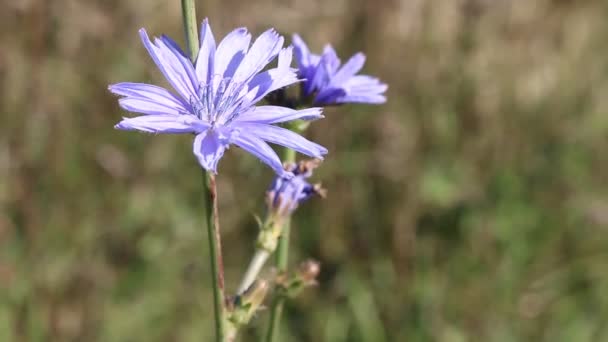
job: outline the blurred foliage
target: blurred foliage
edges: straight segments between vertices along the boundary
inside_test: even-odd
[[[358,50],[367,53],[366,73],[377,75],[389,84],[389,102],[383,106],[347,106],[326,109],[326,119],[313,123],[308,135],[329,148],[331,153],[316,175],[330,191],[329,198],[307,204],[298,210],[292,244],[292,264],[312,256],[323,263],[320,285],[289,303],[282,331],[284,341],[608,341],[608,154],[604,150],[608,142],[608,5],[605,1],[545,0],[414,0],[264,1],[206,0],[198,3],[199,18],[209,17],[217,37],[239,25],[258,33],[271,26],[287,35],[297,31],[317,50],[330,41],[344,58]],[[179,1],[26,0],[2,2],[0,24],[0,341],[206,341],[212,337],[212,311],[206,243],[201,214],[201,172],[191,152],[190,136],[153,136],[115,131],[112,127],[124,114],[106,88],[109,83],[124,81],[164,83],[139,41],[136,30],[144,26],[153,34],[166,33],[183,41]],[[236,148],[229,151],[219,167],[220,206],[228,287],[233,291],[252,253],[256,229],[254,214],[264,213],[264,192],[272,171]],[[241,337],[248,341],[263,334],[268,314],[262,311]]]

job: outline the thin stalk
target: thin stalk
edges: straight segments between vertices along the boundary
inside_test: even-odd
[[[221,248],[221,243],[217,199],[217,188],[214,174],[203,171],[203,175],[204,211],[208,232],[212,284],[213,292],[216,339],[217,342],[222,342],[226,341],[226,313],[224,304],[225,300],[224,287],[224,272]],[[188,53],[193,63],[196,59],[199,47],[195,7],[194,0],[181,0],[184,28]]]
[[[221,242],[217,201],[217,189],[214,175],[210,173],[204,172],[204,183],[205,204],[204,204],[207,221],[210,260],[212,275],[212,282],[214,305],[214,311],[216,335],[216,341],[221,342],[226,341],[225,337],[226,329],[226,314],[224,304],[225,299],[224,288],[224,273],[223,260],[221,250]]]
[[[194,63],[196,60],[199,48],[199,42],[197,24],[195,5],[194,0],[181,0],[182,11],[184,30],[186,38],[187,50],[190,56],[190,58]]]
[[[289,250],[290,223],[291,219],[287,218],[282,229],[281,234],[277,248],[276,261],[276,266],[279,272],[283,272],[287,270]],[[271,310],[271,314],[266,337],[266,341],[269,342],[277,341],[281,317],[285,298],[282,296],[277,296],[273,301]],[[295,163],[295,151],[287,148],[283,149],[283,161],[286,163]],[[295,127],[290,127],[294,132],[299,130]]]
[[[276,296],[273,301],[271,309],[269,324],[266,337],[266,342],[272,342],[278,340],[280,322],[284,304],[285,297],[281,296]],[[279,242],[276,258],[276,265],[278,270],[282,272],[287,270],[289,237],[290,233],[290,224],[288,219],[283,228],[282,235]]]
[[[253,283],[256,279],[262,268],[269,257],[271,253],[265,249],[257,248],[254,256],[251,261],[243,278],[237,290],[237,294],[241,294],[245,292]]]

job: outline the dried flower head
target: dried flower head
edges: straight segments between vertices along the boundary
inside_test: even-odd
[[[305,284],[316,285],[317,281],[317,278],[321,271],[321,263],[313,259],[309,259],[299,264],[297,271],[297,275],[300,277]]]

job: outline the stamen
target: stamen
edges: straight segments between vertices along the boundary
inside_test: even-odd
[[[214,126],[217,123],[224,125],[228,124],[234,120],[242,112],[249,108],[249,105],[243,103],[243,96],[247,93],[243,91],[246,86],[246,83],[232,82],[232,78],[223,78],[219,75],[215,75],[209,83],[199,85],[198,91],[199,99],[190,99],[190,104],[195,115],[200,119],[205,119]]]

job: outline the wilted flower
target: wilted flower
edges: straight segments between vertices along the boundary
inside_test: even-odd
[[[282,48],[284,39],[271,29],[260,35],[250,47],[251,36],[245,28],[236,29],[226,36],[217,46],[207,20],[201,26],[200,50],[194,65],[174,41],[163,35],[152,42],[144,29],[139,30],[142,42],[157,66],[174,89],[177,96],[165,89],[154,85],[138,83],[120,83],[109,86],[111,93],[123,96],[118,102],[123,109],[145,115],[124,119],[116,125],[116,129],[135,130],[153,133],[191,133],[196,135],[194,142],[194,152],[203,168],[216,173],[218,162],[230,144],[234,144],[254,155],[270,166],[280,175],[286,175],[279,158],[267,142],[281,145],[307,155],[319,158],[328,152],[325,148],[275,124],[298,119],[312,120],[322,117],[320,108],[298,110],[277,106],[254,106],[268,93],[299,81],[294,69],[290,67],[292,56],[292,47]],[[278,56],[278,67],[261,71]]]
[[[296,274],[304,283],[308,285],[312,285],[316,284],[316,280],[321,270],[321,266],[319,262],[313,259],[309,259],[299,264]]]
[[[362,68],[365,62],[365,54],[357,53],[341,66],[341,62],[332,46],[326,45],[322,55],[311,54],[305,42],[296,33],[293,38],[296,59],[299,70],[299,76],[305,80],[302,86],[303,96],[314,96],[313,103],[317,105],[325,105],[349,103],[366,103],[377,104],[386,102],[386,97],[382,94],[387,90],[387,85],[381,82],[377,78],[365,75],[356,75]]]
[[[267,200],[270,211],[279,215],[277,216],[282,216],[290,214],[297,208],[299,204],[316,195],[325,196],[325,191],[319,184],[313,185],[306,180],[311,176],[313,171],[319,164],[319,160],[309,160],[307,161],[302,161],[298,164],[289,164],[285,166],[285,170],[295,175],[291,178],[277,177],[276,176],[267,194]]]
[[[321,271],[321,266],[319,262],[312,259],[310,259],[303,262],[301,262],[296,271],[291,274],[284,272],[279,273],[275,278],[276,292],[281,296],[285,296],[293,298],[303,291],[305,288],[318,285],[317,278]]]

